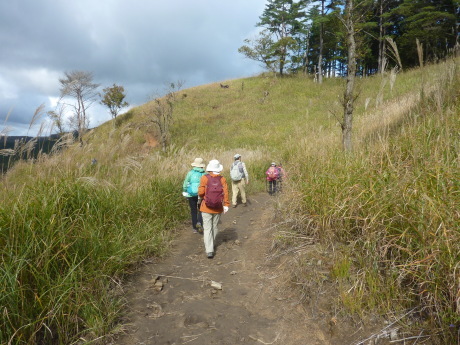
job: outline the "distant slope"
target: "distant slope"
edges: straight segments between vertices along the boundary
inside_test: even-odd
[[[47,137],[40,137],[36,138],[29,136],[8,136],[0,137],[0,173],[5,173],[15,162],[21,158],[36,158],[41,153],[49,153],[58,138],[57,134]],[[30,152],[25,151],[21,152],[18,148],[32,142],[32,141],[36,141],[33,146]],[[10,150],[15,150],[16,147],[16,154],[12,155]]]

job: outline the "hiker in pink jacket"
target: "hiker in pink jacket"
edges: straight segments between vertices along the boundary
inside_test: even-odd
[[[268,187],[267,187],[269,195],[274,195],[277,191],[277,184],[279,176],[279,170],[274,161],[265,173],[266,175],[266,179],[268,182]]]

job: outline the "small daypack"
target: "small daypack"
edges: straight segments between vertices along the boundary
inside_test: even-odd
[[[277,167],[271,166],[271,168],[270,166],[266,172],[267,178],[270,182],[271,181],[278,179],[279,175],[279,171]]]
[[[224,195],[223,188],[221,180],[222,176],[216,176],[206,175],[208,180],[206,186],[205,197],[204,199],[206,206],[212,209],[221,209],[222,207],[223,199]]]
[[[232,180],[236,182],[241,180],[243,177],[243,170],[240,161],[233,163],[230,172],[230,176]]]
[[[199,171],[194,170],[193,169],[190,177],[189,182],[189,183],[187,187],[187,192],[188,192],[190,196],[197,196],[198,194],[198,189],[200,182],[201,178],[204,173]]]

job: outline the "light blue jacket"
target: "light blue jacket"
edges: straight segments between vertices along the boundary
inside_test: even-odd
[[[197,196],[198,194],[198,187],[200,183],[201,177],[205,174],[205,170],[203,168],[199,167],[193,167],[187,174],[185,179],[183,183],[183,192],[186,192],[190,194],[190,196]]]

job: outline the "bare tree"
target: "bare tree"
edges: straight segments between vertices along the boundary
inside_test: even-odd
[[[384,20],[383,16],[385,11],[385,7],[387,0],[379,0],[379,41],[378,64],[378,69],[379,73],[384,73],[385,69],[386,57],[385,59],[386,45],[385,37],[386,33],[386,29],[384,25]]]
[[[348,50],[348,59],[346,87],[345,89],[343,103],[344,110],[343,121],[341,125],[342,129],[342,141],[343,147],[346,152],[352,152],[352,127],[354,106],[355,94],[354,96],[355,85],[356,63],[356,51],[355,32],[353,16],[354,9],[353,6],[353,0],[346,0],[345,7],[345,15],[344,22],[346,31]]]
[[[63,135],[65,132],[65,125],[64,121],[65,109],[65,104],[61,103],[58,103],[55,109],[47,112],[48,117],[50,118],[53,124],[57,128],[59,135]]]
[[[80,137],[89,126],[89,119],[87,116],[87,109],[93,104],[96,99],[98,94],[97,91],[99,84],[93,83],[93,76],[91,72],[81,71],[73,71],[69,72],[65,72],[65,77],[58,80],[61,84],[60,93],[60,101],[73,109],[73,114],[70,119],[70,123],[73,128],[77,130]],[[64,101],[67,97],[74,98],[76,102],[72,103],[65,103]]]
[[[166,150],[170,142],[170,127],[173,122],[173,112],[174,106],[177,100],[177,93],[183,85],[183,81],[179,81],[176,83],[171,83],[167,91],[166,95],[160,98],[156,98],[151,102],[149,103],[148,108],[144,110],[144,114],[148,116],[153,123],[157,128],[159,132],[160,138],[160,143],[163,151],[167,151]]]
[[[319,52],[318,57],[318,83],[322,85],[323,76],[322,65],[324,41],[324,26],[325,6],[325,0],[321,0],[321,11],[320,34]]]

